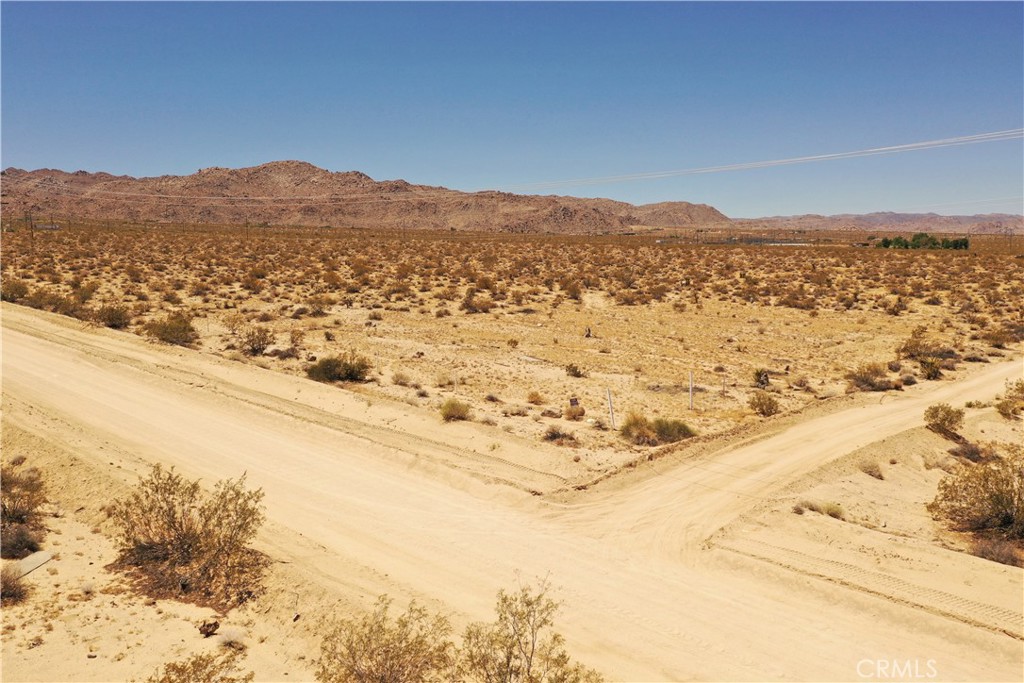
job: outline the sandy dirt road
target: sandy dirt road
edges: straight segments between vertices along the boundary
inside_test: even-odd
[[[407,437],[375,439],[372,427],[355,433],[334,421],[325,404],[352,411],[344,419],[364,422],[343,390],[181,350],[158,347],[130,335],[85,329],[77,322],[7,305],[3,309],[3,370],[4,420],[61,442],[130,480],[156,461],[209,481],[247,473],[249,484],[264,488],[270,525],[263,541],[278,554],[289,555],[288,538],[300,534],[318,547],[286,560],[309,565],[325,583],[352,586],[346,574],[360,568],[360,589],[427,598],[444,604],[459,622],[489,618],[495,590],[512,585],[517,577],[549,576],[565,605],[558,621],[573,653],[614,680],[865,680],[864,660],[933,661],[939,680],[1020,680],[1024,653],[1020,638],[891,600],[826,583],[775,582],[735,570],[702,546],[707,538],[791,479],[873,440],[920,423],[924,408],[933,402],[992,398],[1008,379],[1021,376],[1020,361],[992,364],[961,382],[940,384],[810,421],[763,440],[666,469],[660,476],[624,489],[598,492],[575,505],[555,505],[534,497],[451,466],[452,453],[438,453],[446,429],[393,407],[392,427]],[[1017,613],[1021,598],[1010,583],[988,606]],[[522,476],[543,479],[547,474],[534,468]],[[453,430],[453,441],[472,438]],[[283,397],[294,409],[280,410]]]

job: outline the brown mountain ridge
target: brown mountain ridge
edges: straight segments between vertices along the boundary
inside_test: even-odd
[[[54,216],[164,223],[253,224],[528,233],[591,234],[620,233],[643,229],[735,229],[741,231],[778,230],[812,231],[817,230],[1019,234],[1024,231],[1024,220],[1020,215],[998,214],[967,216],[885,213],[825,216],[815,214],[732,220],[712,206],[681,201],[636,205],[609,199],[546,195],[523,195],[497,191],[466,192],[396,180],[377,181],[358,171],[332,172],[301,161],[276,161],[252,167],[235,169],[211,167],[186,176],[133,177],[80,171],[6,169],[0,175],[0,197],[4,214],[18,217],[29,211],[42,217]]]
[[[376,181],[361,172],[331,172],[301,161],[280,161],[247,168],[205,168],[192,175],[138,178],[80,171],[72,173],[49,169],[30,171],[12,168],[3,171],[2,196],[4,210],[89,218],[182,223],[259,224],[405,229],[462,230],[497,232],[589,234],[626,232],[638,226],[669,227],[728,226],[729,219],[713,207],[681,201],[639,206],[613,200],[515,194],[493,191],[467,193],[440,187],[412,184],[402,180]]]

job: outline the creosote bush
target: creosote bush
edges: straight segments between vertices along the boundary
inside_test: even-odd
[[[19,458],[0,466],[0,540],[0,558],[20,559],[40,549],[42,526],[39,516],[39,508],[46,502],[45,487],[40,471],[35,468],[21,468],[23,459]]]
[[[952,474],[945,477],[940,481],[937,495],[928,507],[933,516],[948,520],[955,528],[967,531],[998,530],[1010,538],[1024,539],[1024,448],[1017,446],[1005,446],[1006,452],[1002,457],[996,457],[984,462],[974,464],[964,463]]]
[[[956,409],[946,403],[939,403],[928,407],[925,411],[924,416],[927,427],[932,430],[947,436],[955,434],[962,427],[965,411],[962,409]]]
[[[364,357],[357,354],[352,350],[342,355],[322,358],[312,365],[306,368],[306,374],[311,379],[322,382],[333,382],[340,381],[361,382],[366,380],[372,365],[370,361]]]
[[[173,312],[166,315],[163,319],[151,321],[144,325],[144,330],[151,336],[163,342],[176,345],[189,346],[196,342],[199,337],[197,330],[193,326],[191,316],[181,312]]]
[[[323,639],[314,677],[321,683],[438,683],[452,681],[471,683],[599,683],[604,680],[597,672],[572,661],[561,635],[551,631],[559,604],[550,597],[548,584],[543,581],[536,590],[526,585],[513,593],[499,592],[496,607],[496,622],[471,624],[464,633],[460,649],[450,639],[452,627],[444,615],[432,614],[412,602],[404,613],[395,618],[389,617],[390,599],[381,595],[372,613],[336,621]]]
[[[239,338],[242,349],[247,355],[254,356],[262,355],[274,342],[274,334],[269,328],[258,325],[252,325],[241,330]]]
[[[443,402],[440,408],[440,412],[442,419],[446,422],[467,420],[470,418],[471,410],[469,404],[454,398],[450,398]]]
[[[768,417],[776,414],[781,410],[778,401],[766,391],[761,390],[757,390],[750,398],[747,405],[755,412],[763,417]]]
[[[850,383],[851,388],[860,391],[886,391],[900,387],[897,383],[886,377],[886,366],[880,363],[866,363],[861,365],[856,369],[846,374],[845,377]]]
[[[192,602],[227,608],[241,603],[256,593],[265,565],[265,557],[248,547],[264,520],[262,489],[246,490],[244,473],[238,480],[223,480],[215,484],[212,494],[203,494],[198,481],[188,481],[172,470],[164,470],[157,464],[129,497],[112,504],[109,513],[116,526],[120,566],[134,573],[144,587],[157,594],[188,598]]]
[[[131,313],[127,305],[120,304],[118,305],[105,305],[96,310],[94,315],[97,322],[111,329],[123,329],[129,326],[132,318]]]
[[[322,683],[421,683],[451,681],[455,670],[456,656],[454,645],[449,639],[452,629],[447,618],[441,615],[432,615],[412,601],[407,610],[396,618],[391,618],[388,613],[392,602],[387,596],[380,596],[373,611],[360,617],[344,619],[335,623],[322,641],[320,658],[315,671],[316,680]]]
[[[164,664],[143,683],[252,683],[255,677],[254,672],[242,673],[238,670],[238,660],[240,656],[237,651],[225,651],[217,653],[196,654],[180,661]]]

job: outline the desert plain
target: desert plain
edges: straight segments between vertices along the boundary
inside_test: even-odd
[[[328,621],[367,610],[382,593],[404,606],[411,599],[448,616],[456,630],[491,617],[497,590],[546,579],[561,605],[555,623],[573,657],[613,681],[754,680],[1020,680],[1024,672],[1024,596],[1019,543],[956,528],[929,508],[945,478],[1021,447],[1020,415],[997,407],[1023,378],[1024,262],[1014,237],[981,236],[965,251],[877,249],[858,238],[819,244],[702,244],[665,235],[546,236],[457,233],[82,222],[47,231],[17,227],[3,235],[3,447],[4,467],[37,468],[46,484],[40,546],[50,559],[23,577],[29,595],[3,609],[3,680],[36,681],[144,680],[163,664],[233,644],[243,649],[240,666],[261,681],[312,680]],[[143,593],[112,565],[118,554],[109,504],[126,496],[155,463],[205,484],[238,477],[263,491],[266,519],[253,545],[270,560],[263,580],[246,602],[226,611]],[[358,381],[313,381],[309,368],[336,356],[360,361]],[[927,428],[924,412],[943,402],[965,413],[953,432]],[[685,431],[621,433],[629,419],[684,423]],[[1013,563],[995,562],[976,549],[996,541]],[[215,617],[228,637],[205,638],[196,627]]]

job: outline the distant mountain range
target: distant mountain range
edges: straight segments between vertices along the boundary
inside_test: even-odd
[[[242,169],[208,168],[191,175],[137,178],[79,171],[5,169],[0,176],[3,213],[16,216],[30,210],[44,220],[52,216],[168,223],[264,224],[399,229],[462,230],[490,232],[584,234],[620,233],[658,228],[757,229],[780,228],[803,230],[833,229],[957,232],[1022,231],[1022,216],[995,215],[963,217],[899,214],[870,214],[866,216],[803,216],[732,220],[711,206],[686,202],[665,202],[638,206],[613,200],[515,194],[492,191],[467,193],[440,187],[411,184],[403,180],[376,181],[361,172],[331,172],[301,161],[279,161]]]

